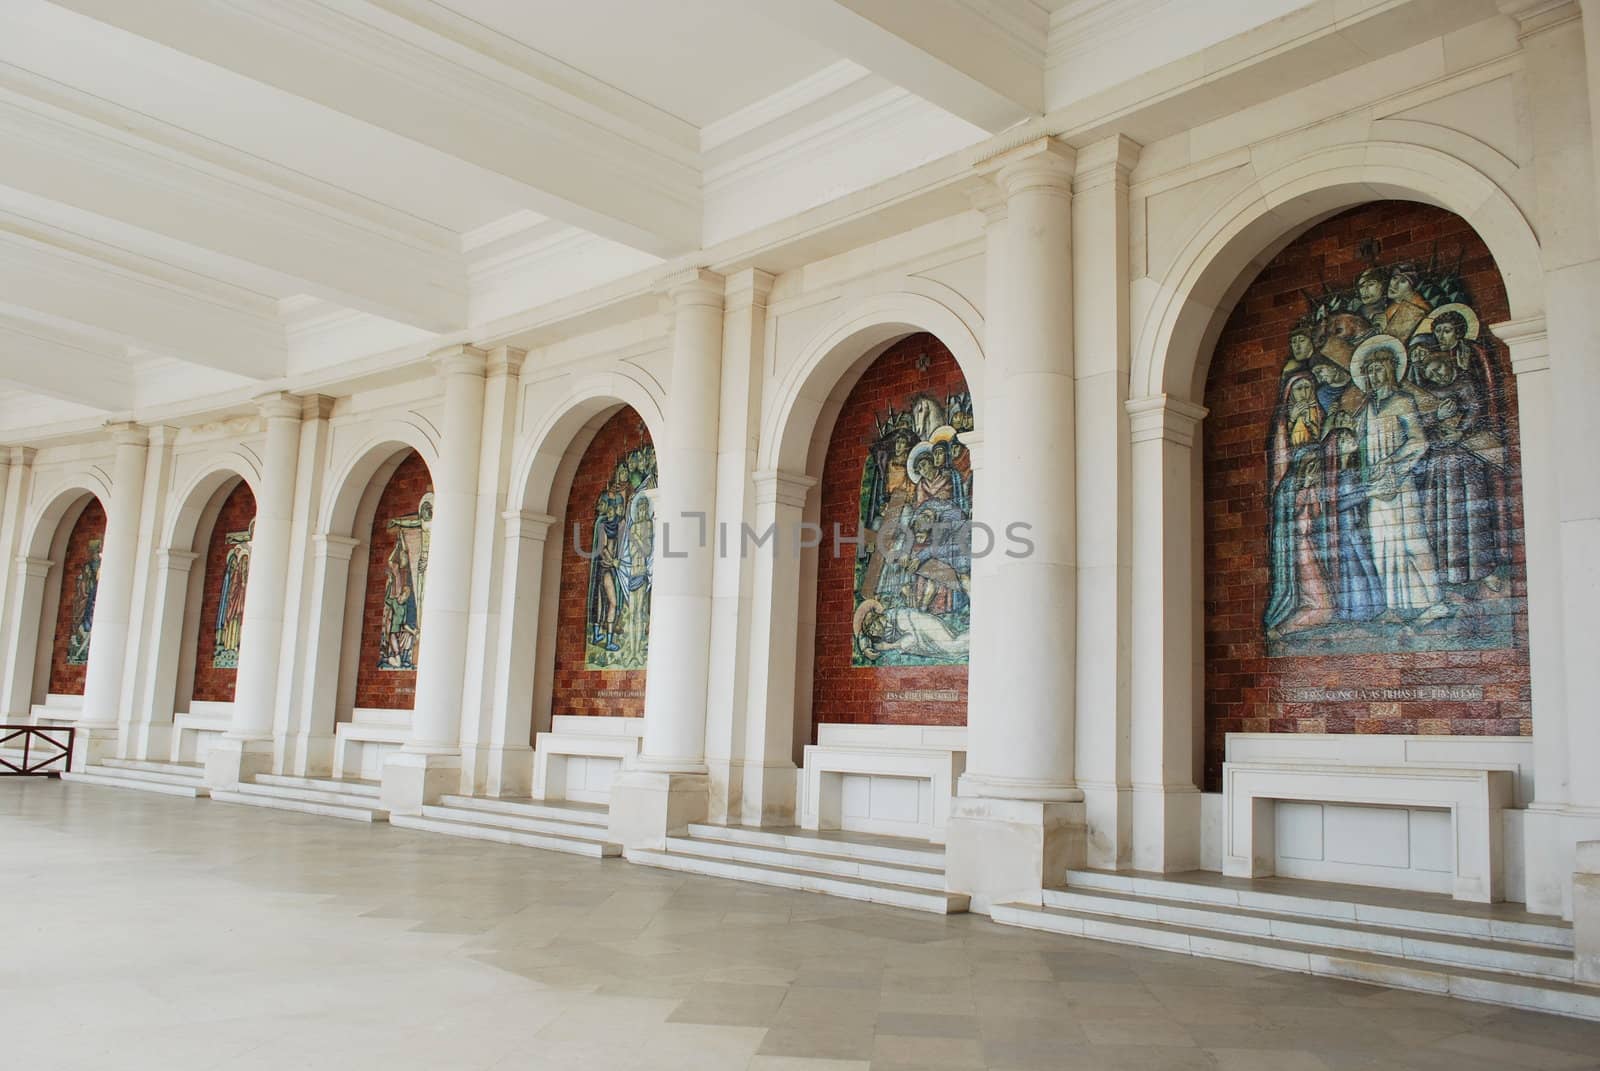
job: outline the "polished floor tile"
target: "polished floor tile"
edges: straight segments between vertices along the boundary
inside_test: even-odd
[[[845,1071],[972,1067],[998,1071],[1304,1071],[1600,1069],[1600,1025],[996,926],[978,916],[933,917],[811,895],[391,828],[75,784],[0,779],[0,1001],[9,1029],[4,1066],[34,1069],[261,1071],[379,1069]],[[15,1029],[69,1021],[71,1029]]]

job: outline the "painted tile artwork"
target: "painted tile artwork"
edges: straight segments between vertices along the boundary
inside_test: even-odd
[[[214,624],[213,668],[234,669],[238,668],[239,649],[254,527],[253,520],[247,530],[230,532],[225,536],[226,554],[220,597]]]
[[[970,621],[972,481],[971,457],[959,436],[973,429],[971,394],[965,391],[941,397],[920,393],[889,406],[877,416],[861,477],[859,518],[861,538],[855,568],[852,665],[859,666],[967,665]]]
[[[72,580],[70,630],[67,637],[65,663],[72,666],[86,666],[88,662],[94,610],[100,571],[102,539],[95,539],[89,542],[88,556]]]
[[[1425,263],[1380,263],[1374,244],[1365,267],[1344,283],[1304,297],[1307,313],[1289,333],[1268,444],[1270,581],[1262,622],[1269,655],[1451,650],[1509,647],[1519,600],[1514,599],[1508,543],[1515,525],[1507,515],[1506,363],[1478,314],[1457,266],[1437,253]]]
[[[653,445],[644,444],[617,456],[609,479],[596,500],[588,545],[579,548],[589,561],[585,622],[585,670],[638,670],[646,668],[649,633],[655,533],[657,462]]]
[[[377,669],[414,671],[417,667],[420,647],[420,613],[425,591],[431,529],[434,510],[434,495],[431,491],[422,496],[415,511],[389,520],[386,527],[395,535],[394,545],[385,561],[385,576]]]

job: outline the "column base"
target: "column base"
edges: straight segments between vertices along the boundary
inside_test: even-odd
[[[1576,974],[1577,981],[1590,984],[1600,984],[1600,840],[1581,843],[1577,848],[1572,894]]]
[[[1132,856],[1134,869],[1162,873],[1184,872],[1199,869],[1201,830],[1201,793],[1191,785],[1142,787],[1135,785],[1132,791]]]
[[[742,769],[743,779],[740,808],[741,824],[767,827],[776,826],[783,827],[797,824],[796,808],[799,771],[792,762],[762,765],[746,764]]]
[[[1564,804],[1543,804],[1536,802],[1525,809],[1523,842],[1526,908],[1533,913],[1557,915],[1570,920],[1574,917],[1574,865],[1579,843],[1600,840],[1600,809]]]
[[[484,760],[485,772],[484,789],[487,795],[495,797],[530,797],[533,791],[534,748],[527,745],[508,747],[492,747],[488,749]]]
[[[257,774],[268,773],[273,767],[273,742],[269,739],[250,739],[224,736],[210,747],[206,755],[204,780],[208,788],[230,790],[235,789],[240,783],[252,780]]]
[[[1043,888],[1063,884],[1067,870],[1085,865],[1085,811],[1083,802],[1050,802],[963,796],[954,799],[946,834],[946,889],[970,895],[973,912],[988,914],[994,904],[1016,902],[1041,905]]]
[[[706,821],[709,811],[709,775],[630,769],[619,773],[613,781],[610,796],[608,838],[624,848],[664,848],[667,836],[682,834],[690,823]]]
[[[105,758],[117,758],[120,733],[116,722],[98,723],[71,722],[66,724],[75,730],[72,751],[69,761],[69,769],[74,772],[82,772],[86,766],[100,764]]]
[[[461,787],[462,765],[459,753],[416,753],[402,750],[389,756],[384,763],[380,792],[381,806],[391,814],[420,815],[423,806],[437,804],[443,795],[459,792]]]
[[[1087,831],[1086,865],[1091,868],[1112,870],[1124,868],[1131,862],[1132,820],[1132,789],[1127,786],[1091,784],[1079,780],[1079,786],[1084,793]]]

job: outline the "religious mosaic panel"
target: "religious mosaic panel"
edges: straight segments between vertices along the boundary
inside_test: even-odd
[[[1506,440],[1504,366],[1454,257],[1441,253],[1421,262],[1384,260],[1374,243],[1367,264],[1354,277],[1305,297],[1306,315],[1289,333],[1269,446],[1271,579],[1263,621],[1270,654],[1459,649],[1508,645],[1516,606],[1511,597],[1505,506]]]
[[[97,538],[88,541],[86,558],[70,578],[71,584],[69,608],[69,630],[66,638],[65,663],[70,666],[86,666],[88,662],[94,610],[99,579],[103,539]]]
[[[236,669],[238,665],[239,649],[254,527],[253,520],[245,530],[226,533],[224,537],[225,555],[218,603],[213,624],[214,640],[211,666],[218,669]]]
[[[649,636],[657,471],[654,447],[648,443],[615,456],[610,478],[593,504],[590,543],[578,550],[589,558],[585,624],[585,670],[637,670],[646,668]]]
[[[377,665],[380,670],[414,671],[417,667],[421,640],[421,608],[425,592],[434,497],[431,490],[422,495],[413,512],[390,518],[385,525],[393,537],[393,545],[384,561],[384,582]]]
[[[923,392],[889,402],[876,416],[861,476],[859,532],[864,538],[856,561],[852,659],[854,665],[965,665],[968,660],[970,618],[972,482],[971,460],[959,434],[972,429],[972,404],[969,392],[938,396]]]

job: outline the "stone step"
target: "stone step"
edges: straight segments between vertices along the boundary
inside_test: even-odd
[[[1519,920],[1458,908],[1442,896],[1436,903],[1417,902],[1404,904],[1382,903],[1387,891],[1365,890],[1355,886],[1309,890],[1319,883],[1306,883],[1308,891],[1265,890],[1241,882],[1187,880],[1179,876],[1073,869],[1066,874],[1066,888],[1078,891],[1096,890],[1128,895],[1229,907],[1419,931],[1450,936],[1517,942],[1570,950],[1574,946],[1571,925],[1555,918]]]
[[[1229,905],[1217,905],[1070,887],[1044,891],[1044,905],[1070,913],[1161,923],[1248,936],[1268,937],[1299,943],[1388,956],[1408,960],[1568,980],[1574,978],[1574,959],[1571,951],[1548,946],[1427,932],[1294,914],[1275,913]]]
[[[689,838],[668,837],[666,850],[632,849],[624,853],[630,862],[702,875],[811,892],[941,914],[961,913],[968,909],[969,896],[885,882],[825,874],[801,868],[754,864],[703,856],[682,848]]]
[[[287,786],[249,782],[238,785],[238,791],[249,795],[362,808],[375,807],[378,798],[362,793],[351,793],[332,788]]]
[[[945,887],[945,875],[942,865],[937,867],[879,863],[870,860],[789,849],[770,848],[734,840],[692,837],[674,839],[672,851],[763,866],[778,866],[837,876],[857,878],[942,892]]]
[[[97,772],[93,768],[79,773],[62,773],[62,779],[80,783],[123,789],[130,789],[187,798],[203,798],[210,792],[204,785],[197,782],[181,784],[137,779],[107,772]]]
[[[603,805],[578,803],[566,801],[540,801],[524,798],[494,798],[457,795],[443,795],[440,803],[448,807],[525,819],[538,819],[605,829],[609,821],[609,809]]]
[[[205,767],[197,763],[177,763],[166,761],[107,758],[101,760],[100,765],[118,770],[135,771],[203,779]]]
[[[427,805],[422,808],[423,817],[465,823],[536,835],[547,835],[601,841],[605,839],[608,827],[587,822],[576,822],[561,818],[544,817],[542,813],[525,814],[508,811],[464,807],[450,801],[460,797],[444,797],[445,803],[438,805]]]
[[[902,844],[888,843],[893,838],[879,838],[836,833],[819,833],[794,829],[778,830],[696,823],[689,826],[686,832],[695,840],[716,840],[741,843],[765,848],[865,860],[892,865],[907,865],[944,870],[944,847],[907,840]]]
[[[233,803],[364,822],[388,821],[388,811],[365,805],[361,796],[352,801],[348,796],[341,802],[315,798],[333,794],[316,792],[309,798],[293,793],[306,790],[290,790],[275,786],[240,784],[236,790],[213,790],[211,799],[221,802]],[[276,789],[265,793],[263,789]]]
[[[254,784],[335,793],[348,796],[365,796],[375,799],[379,797],[381,786],[379,782],[350,779],[307,777],[267,774],[257,774],[253,780]]]
[[[473,816],[463,815],[450,808],[426,806],[422,816],[393,815],[389,818],[390,825],[442,834],[597,858],[621,856],[620,845],[589,837],[580,837],[551,832],[535,832],[478,822]]]
[[[1144,921],[1024,904],[995,904],[990,911],[996,923],[1281,969],[1600,1021],[1600,988],[1554,979],[1528,977],[1466,967],[1420,962],[1372,953],[1343,950],[1261,936],[1230,933],[1153,921]]]
[[[165,769],[156,769],[151,766],[128,767],[114,766],[108,763],[88,766],[84,772],[126,780],[178,785],[203,786],[202,773],[198,770],[189,771],[182,767],[169,767]]]

